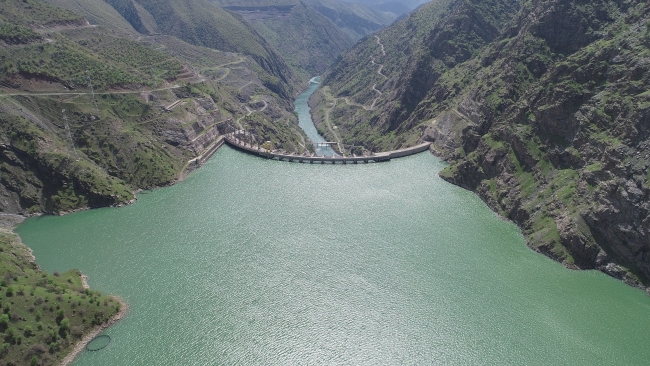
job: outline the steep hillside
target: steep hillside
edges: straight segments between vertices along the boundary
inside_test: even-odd
[[[36,1],[5,0],[0,16],[0,210],[9,213],[67,212],[81,208],[121,204],[133,199],[133,190],[169,184],[180,178],[188,168],[201,163],[213,150],[214,144],[226,124],[240,129],[244,124],[259,139],[291,151],[304,150],[304,136],[298,127],[291,103],[266,87],[265,74],[252,56],[219,51],[190,44],[171,36],[125,37],[107,28],[92,26],[79,15]]]
[[[403,12],[393,13],[388,10],[380,10],[368,7],[362,4],[338,0],[303,0],[303,2],[328,18],[335,24],[346,32],[355,42],[364,36],[390,25]]]
[[[413,130],[395,137],[394,130],[407,118],[442,74],[454,66],[471,58],[484,46],[496,38],[504,24],[515,15],[516,2],[512,0],[469,1],[449,0],[440,0],[427,4],[407,18],[386,29],[365,38],[353,49],[345,54],[324,76],[323,87],[311,98],[317,125],[323,125],[330,115],[344,139],[367,147],[373,150],[388,150],[418,139],[420,132]]]
[[[137,34],[137,32],[126,19],[123,18],[113,7],[103,0],[43,0],[47,3],[60,8],[66,9],[84,18],[91,24],[102,26],[114,32],[118,31],[128,34]]]
[[[287,1],[283,2],[273,1],[279,5],[269,5],[265,2],[255,1],[236,1],[237,6],[229,5],[233,2],[223,1],[219,3],[229,10],[235,12],[241,16],[257,30],[284,58],[300,75],[301,79],[305,82],[315,75],[320,75],[326,68],[332,64],[338,55],[346,49],[352,46],[352,41],[349,36],[336,26],[326,17],[299,1],[291,2]]]
[[[151,35],[162,34],[174,36],[191,44],[215,49],[227,52],[236,52],[249,56],[259,65],[256,70],[266,87],[270,89],[288,101],[298,92],[295,88],[301,83],[285,61],[252,27],[236,15],[211,4],[208,0],[167,0],[163,1],[143,0],[134,1],[128,0],[89,0],[81,4],[76,0],[47,0],[48,2],[75,12],[87,18],[93,24],[101,25],[115,33],[123,33]],[[125,21],[129,24],[126,28],[121,27]]]
[[[244,13],[246,18],[252,18],[257,20],[281,17],[288,14],[294,6],[307,6],[328,18],[355,41],[366,35],[384,27],[392,23],[399,15],[384,11],[376,10],[362,4],[340,0],[217,0],[209,0],[221,7]],[[249,12],[257,12],[257,16]]]
[[[394,0],[390,1],[382,0],[349,0],[352,2],[362,4],[373,9],[381,11],[389,11],[395,14],[400,15],[408,12],[417,8],[421,5],[429,1],[426,0]]]
[[[413,67],[397,68],[407,64],[403,53],[397,60],[390,60],[391,28],[381,34],[387,55],[382,72],[390,79],[403,80],[407,84],[394,95],[377,85],[384,93],[364,120],[358,110],[340,111],[331,108],[331,98],[349,96],[367,104],[371,96],[362,97],[378,78],[370,79],[373,70],[357,70],[349,60],[377,55],[377,45],[370,39],[347,55],[328,75],[321,95],[312,101],[332,123],[347,126],[338,130],[342,139],[350,141],[365,133],[375,137],[364,141],[375,146],[397,146],[424,139],[433,141],[436,153],[450,161],[452,165],[440,174],[450,181],[477,192],[492,208],[520,225],[533,248],[573,268],[596,268],[638,287],[647,286],[650,275],[650,199],[649,151],[650,143],[650,72],[650,5],[643,1],[536,0],[525,4],[511,22],[496,28],[497,34],[492,40],[469,37],[441,44],[434,41],[444,37],[446,27],[411,27],[409,37],[432,40],[438,47],[421,47],[418,52],[435,56]],[[355,124],[346,125],[344,119],[354,115]],[[346,78],[356,77],[356,83],[344,83]],[[419,83],[410,88],[408,80]],[[444,51],[443,58],[434,54]],[[409,78],[420,73],[420,78]]]

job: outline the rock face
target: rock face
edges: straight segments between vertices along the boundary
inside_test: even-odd
[[[344,55],[324,76],[323,83],[331,92],[324,88],[314,94],[312,103],[316,108],[315,116],[317,125],[322,122],[327,105],[336,97],[347,97],[346,103],[337,103],[337,107],[332,113],[339,131],[372,150],[392,150],[407,142],[414,143],[420,135],[411,121],[404,123],[442,75],[455,66],[469,59],[480,49],[499,36],[499,29],[515,15],[517,2],[511,0],[469,1],[443,0],[426,4],[407,18],[371,36],[365,38],[355,47]],[[363,105],[367,108],[359,108],[354,105]],[[323,103],[315,103],[319,97]]]
[[[474,191],[496,211],[517,223],[523,230],[531,247],[573,268],[597,268],[634,286],[646,287],[650,278],[650,133],[650,5],[643,1],[537,0],[520,5],[507,3],[512,11],[508,21],[497,22],[475,2],[466,0],[449,3],[447,15],[427,27],[413,21],[425,7],[397,25],[410,31],[403,34],[399,43],[421,46],[416,49],[391,47],[398,35],[391,35],[390,28],[379,34],[388,54],[395,51],[396,56],[377,60],[387,78],[383,86],[376,77],[345,84],[343,80],[354,73],[367,76],[377,69],[373,64],[357,69],[350,60],[377,54],[377,46],[369,39],[348,53],[327,75],[320,93],[313,101],[317,111],[326,109],[332,124],[343,125],[338,131],[342,139],[360,141],[358,137],[367,134],[364,143],[385,147],[408,145],[420,139],[434,142],[434,151],[452,164],[440,174],[443,178]],[[376,112],[347,107],[338,112],[327,105],[327,98],[345,97],[363,102],[363,93],[375,84],[382,94],[375,103]],[[394,81],[402,86],[395,89],[383,87]],[[449,38],[447,32],[473,35]],[[355,121],[346,126],[343,118]]]

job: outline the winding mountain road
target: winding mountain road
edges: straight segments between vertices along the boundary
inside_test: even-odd
[[[10,93],[0,94],[0,97],[23,96],[54,96],[77,95],[92,95],[90,94],[99,95],[124,94],[135,94],[151,92],[167,90],[174,89],[182,87],[178,85],[174,85],[169,87],[161,88],[144,90],[124,91],[100,92],[62,92],[40,93]]]

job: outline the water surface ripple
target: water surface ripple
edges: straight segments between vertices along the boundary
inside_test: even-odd
[[[650,300],[645,294],[597,272],[570,271],[527,248],[516,226],[497,218],[475,195],[442,181],[436,174],[445,165],[427,153],[385,163],[360,165],[311,165],[264,160],[223,147],[205,166],[177,185],[140,194],[138,202],[128,207],[92,210],[59,217],[30,218],[17,231],[34,251],[39,265],[49,271],[77,268],[88,274],[92,288],[123,297],[132,306],[127,318],[108,330],[113,342],[101,352],[84,352],[75,365],[304,365],[327,364],[354,365],[581,364],[586,365],[645,364],[650,357]]]

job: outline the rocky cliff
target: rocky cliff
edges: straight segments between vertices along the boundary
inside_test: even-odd
[[[311,100],[322,123],[337,124],[340,139],[365,143],[374,149],[412,144],[419,139],[434,141],[434,151],[452,164],[440,174],[447,180],[477,192],[493,209],[521,226],[531,247],[573,268],[596,268],[638,287],[646,286],[650,277],[649,165],[650,91],[650,6],[644,1],[535,0],[521,4],[499,1],[500,13],[480,8],[485,3],[465,0],[426,5],[412,16],[377,35],[385,48],[385,58],[378,41],[370,38],[344,56],[326,76],[323,89]],[[417,24],[418,16],[433,6],[443,15],[433,22]],[[372,58],[374,62],[358,68],[352,60]],[[374,63],[383,65],[384,82]],[[394,26],[405,31],[401,34],[390,34]],[[333,99],[342,105],[346,100],[350,103],[332,108]]]

